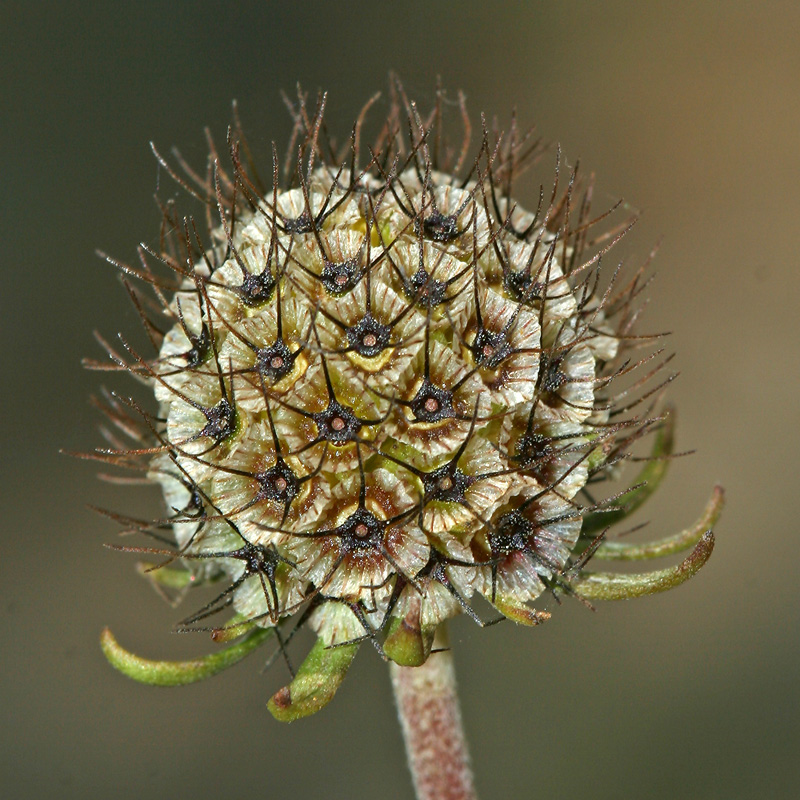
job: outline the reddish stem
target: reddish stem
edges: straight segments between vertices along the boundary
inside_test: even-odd
[[[448,648],[433,652],[425,663],[418,667],[402,667],[391,662],[391,676],[410,767],[418,800],[476,800],[476,796],[460,714],[452,655]],[[448,647],[446,632],[443,624],[437,633],[434,649]]]

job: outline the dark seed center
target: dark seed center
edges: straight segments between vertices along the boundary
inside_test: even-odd
[[[408,404],[417,421],[429,423],[457,416],[453,404],[453,393],[434,384],[427,377],[423,382],[414,398]]]
[[[433,241],[445,243],[451,241],[460,235],[455,214],[445,215],[435,209],[431,214],[422,221],[422,230],[425,237]],[[419,222],[415,221],[415,228],[419,234]]]
[[[188,336],[193,347],[182,356],[187,360],[188,367],[196,367],[203,363],[211,354],[211,337],[209,327],[204,323],[198,336]]]
[[[566,355],[565,353],[559,354],[555,356],[543,353],[540,362],[541,384],[542,388],[547,392],[554,394],[558,392],[565,384],[569,382],[569,376],[564,372],[562,368]]]
[[[512,352],[505,331],[497,333],[481,328],[478,332],[474,341],[470,348],[477,363],[484,368],[497,369],[500,365]]]
[[[408,282],[406,286],[406,292],[413,300],[421,306],[433,308],[443,303],[446,299],[447,284],[429,275],[423,268],[419,268],[414,274]]]
[[[203,412],[207,422],[200,434],[215,440],[218,444],[234,433],[236,426],[236,412],[234,408],[224,397],[217,405]]]
[[[364,552],[378,548],[387,523],[378,519],[370,512],[363,508],[359,508],[346,520],[331,533],[341,537],[342,545],[346,552],[351,551],[359,551]]]
[[[299,234],[304,234],[313,230],[312,221],[308,213],[304,212],[301,215],[294,219],[287,219],[284,224],[284,226],[287,232]]]
[[[424,503],[436,501],[466,504],[466,499],[465,493],[477,478],[466,474],[451,461],[451,462],[422,476],[424,492]]]
[[[362,424],[352,411],[332,400],[324,411],[312,415],[319,431],[320,438],[325,440],[335,445],[342,445],[354,440],[362,426]]]
[[[528,270],[524,270],[517,272],[510,270],[506,270],[504,276],[504,285],[509,292],[515,299],[524,303],[529,304],[536,300],[540,300],[544,295],[545,285],[539,281],[535,281]]]
[[[268,300],[272,293],[275,286],[275,280],[268,265],[262,273],[248,273],[245,275],[242,283],[236,290],[242,300],[245,304],[252,307],[259,307]]]
[[[518,511],[514,510],[505,514],[497,521],[495,529],[489,535],[489,542],[492,552],[507,555],[525,550],[528,546],[529,539],[534,532],[534,525]]]
[[[296,357],[299,351],[292,353],[282,339],[277,339],[271,346],[260,348],[256,351],[257,363],[257,368],[262,375],[274,381],[278,381],[291,372]]]
[[[371,358],[379,354],[389,345],[391,336],[391,328],[377,321],[371,314],[367,313],[355,324],[347,328],[347,334],[350,345],[355,352],[364,357]]]
[[[299,493],[300,483],[289,467],[279,458],[276,464],[269,469],[255,476],[260,485],[257,495],[258,500],[267,499],[286,504],[290,503]]]
[[[328,293],[337,296],[344,294],[354,288],[361,278],[363,272],[360,257],[355,257],[342,262],[331,262],[325,259],[323,270],[318,278]]]

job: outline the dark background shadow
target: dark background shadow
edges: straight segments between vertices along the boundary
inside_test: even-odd
[[[330,89],[329,124],[344,134],[360,105],[397,69],[423,105],[430,101],[437,72],[448,87],[465,89],[471,110],[507,115],[511,108],[598,175],[598,199],[628,198],[645,216],[617,253],[638,263],[663,236],[646,322],[652,330],[670,330],[682,375],[670,392],[680,411],[678,448],[698,451],[674,464],[662,492],[646,509],[653,537],[676,530],[696,518],[714,482],[726,485],[729,501],[712,561],[699,577],[673,594],[586,611],[575,602],[558,608],[551,623],[530,632],[509,624],[482,631],[460,619],[452,628],[466,717],[482,797],[795,798],[798,734],[796,529],[800,254],[800,9],[796,3],[583,3],[349,3],[103,3],[5,3],[0,10],[2,121],[2,324],[4,532],[0,559],[2,670],[0,782],[5,797],[254,797],[411,798],[384,664],[365,647],[335,703],[316,718],[288,727],[272,721],[264,702],[286,677],[280,666],[259,675],[259,656],[207,684],[171,691],[136,686],[108,668],[96,644],[99,629],[111,623],[124,645],[155,657],[180,657],[204,651],[208,643],[168,632],[179,615],[134,576],[131,560],[100,548],[114,537],[114,526],[84,510],[85,502],[157,514],[156,494],[98,485],[92,466],[57,456],[58,448],[89,449],[99,443],[87,397],[100,379],[79,369],[81,355],[100,355],[90,331],[134,331],[139,323],[111,269],[92,254],[98,247],[126,260],[157,233],[158,213],[152,200],[159,172],[146,144],[177,145],[194,163],[203,163],[205,124],[223,139],[232,99],[238,98],[252,140],[285,144],[289,124],[278,93],[296,83]]]

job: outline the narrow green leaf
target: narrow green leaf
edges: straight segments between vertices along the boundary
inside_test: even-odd
[[[616,501],[623,506],[610,511],[587,514],[583,521],[581,535],[585,536],[590,535],[619,522],[643,505],[656,490],[666,474],[674,444],[675,410],[670,408],[665,419],[656,432],[652,450],[649,459],[632,484],[634,487]]]
[[[721,514],[724,504],[724,489],[717,485],[702,515],[693,525],[681,532],[654,541],[638,544],[615,541],[602,543],[593,555],[594,559],[626,561],[652,559],[676,554],[695,546],[705,531],[712,529]]]
[[[212,676],[237,663],[252,652],[274,633],[273,629],[257,628],[238,643],[212,654],[185,661],[156,661],[145,659],[129,652],[120,646],[109,629],[105,628],[101,635],[101,647],[110,664],[125,675],[141,683],[158,686],[175,686],[193,683]]]
[[[634,598],[669,590],[678,586],[696,574],[709,558],[714,546],[714,532],[706,531],[691,552],[682,563],[672,568],[645,573],[632,574],[606,573],[585,573],[571,582],[571,588],[585,600],[614,600]]]
[[[359,647],[359,643],[327,648],[319,638],[302,664],[295,678],[292,682],[275,693],[268,703],[269,710],[278,721],[290,722],[308,716],[322,709],[331,700],[341,684],[350,665]]]

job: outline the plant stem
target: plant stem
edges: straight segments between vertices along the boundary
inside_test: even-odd
[[[446,628],[443,623],[438,629],[433,647],[434,651],[423,665],[418,667],[403,667],[391,662],[390,667],[393,687],[411,772],[418,800],[477,800],[459,708],[452,654],[448,647]]]

